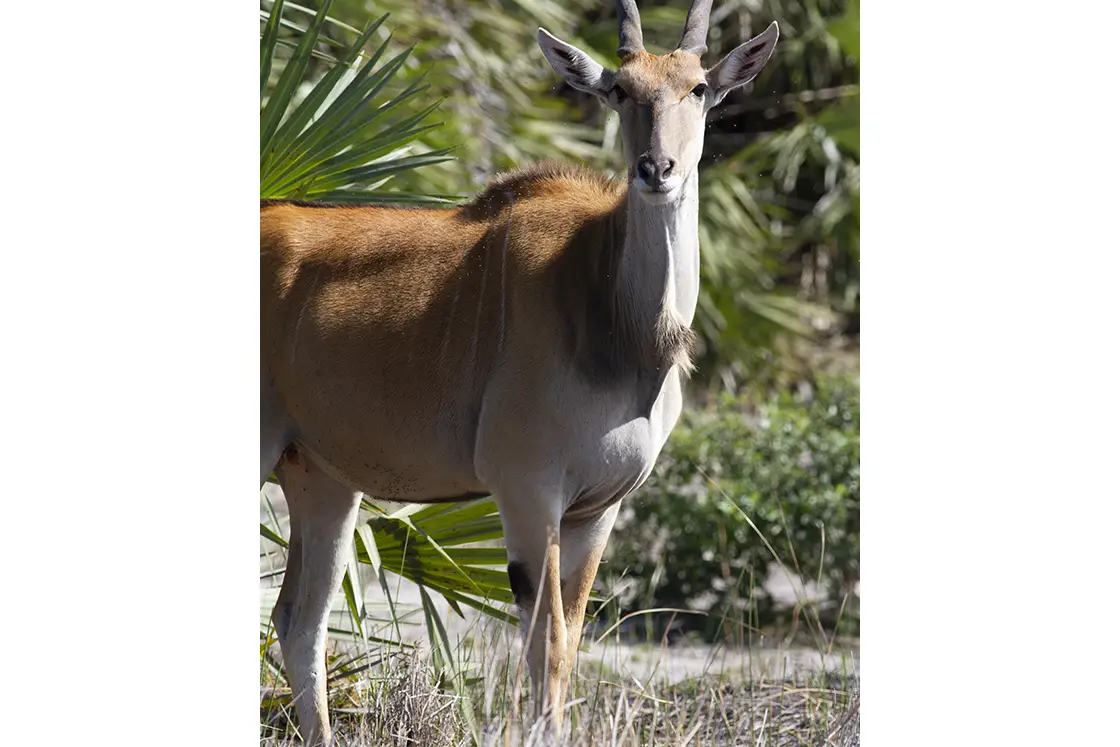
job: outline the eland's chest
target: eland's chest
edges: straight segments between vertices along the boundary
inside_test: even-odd
[[[629,402],[621,398],[592,393],[584,412],[592,415],[583,422],[567,431],[575,436],[568,445],[566,481],[570,498],[568,518],[594,514],[637,489],[648,477],[681,412],[682,402],[679,375],[675,367],[664,381],[651,407],[641,407],[641,397]]]

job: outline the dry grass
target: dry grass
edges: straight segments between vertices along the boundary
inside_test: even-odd
[[[859,675],[798,671],[773,680],[739,676],[724,669],[673,682],[655,672],[642,681],[607,666],[604,654],[595,659],[582,654],[569,696],[567,734],[558,742],[549,738],[543,723],[532,720],[527,681],[514,682],[519,646],[511,644],[509,632],[490,626],[459,647],[460,669],[465,675],[469,710],[452,691],[439,685],[429,656],[411,651],[369,652],[373,665],[355,674],[336,678],[330,689],[338,742],[343,747],[456,747],[479,744],[489,747],[541,747],[558,743],[572,747],[746,747],[820,745],[850,746],[859,744]],[[283,688],[268,688],[262,700],[261,744],[276,747],[300,744],[294,728],[295,716]],[[478,727],[473,733],[467,711]]]

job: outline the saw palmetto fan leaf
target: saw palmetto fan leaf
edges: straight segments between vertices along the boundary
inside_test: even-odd
[[[428,121],[441,102],[420,103],[430,91],[421,79],[402,85],[398,75],[412,50],[388,56],[390,41],[383,28],[387,15],[378,18],[348,44],[342,44],[324,32],[328,23],[345,34],[352,28],[326,15],[332,3],[326,0],[317,11],[277,0],[268,12],[262,11],[260,74],[260,197],[379,203],[440,203],[440,197],[394,193],[383,188],[395,174],[450,159],[449,149],[414,153],[410,148],[422,135],[441,125]],[[371,52],[366,47],[377,36],[384,37]],[[315,78],[312,73],[325,65],[326,71]]]

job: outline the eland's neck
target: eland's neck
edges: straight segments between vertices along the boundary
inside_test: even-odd
[[[626,224],[625,243],[620,269],[620,291],[625,294],[639,320],[657,323],[664,314],[686,327],[690,327],[696,310],[699,288],[698,183],[695,170],[682,186],[675,200],[663,205],[650,205],[639,195],[636,187],[631,186],[626,197]]]
[[[684,183],[673,202],[663,205],[649,205],[633,186],[597,227],[603,242],[575,243],[572,257],[590,257],[592,262],[569,265],[580,273],[591,272],[590,293],[583,296],[562,290],[560,297],[566,315],[574,322],[576,357],[587,376],[600,383],[653,384],[648,393],[655,395],[672,368],[691,369],[690,353],[695,339],[691,327],[697,304],[699,279],[697,180],[695,175]],[[560,288],[569,290],[577,281],[573,278],[561,280]]]

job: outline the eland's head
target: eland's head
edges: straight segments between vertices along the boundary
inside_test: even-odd
[[[617,71],[606,70],[583,51],[539,28],[538,41],[552,67],[574,87],[593,94],[620,114],[624,150],[630,183],[649,204],[671,203],[681,194],[681,186],[695,173],[702,151],[706,112],[721,102],[728,92],[751,81],[769,60],[778,38],[778,27],[774,22],[756,37],[734,49],[715,66],[705,70],[700,57],[704,55],[712,0],[693,0],[679,46],[667,55],[654,55],[645,51],[636,0],[618,0],[620,65]]]

